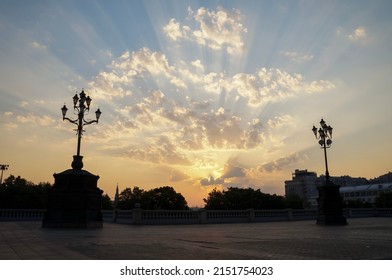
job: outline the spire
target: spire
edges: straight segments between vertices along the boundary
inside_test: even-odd
[[[116,191],[114,199],[113,205],[115,209],[118,207],[119,198],[119,194],[118,183],[117,184]]]

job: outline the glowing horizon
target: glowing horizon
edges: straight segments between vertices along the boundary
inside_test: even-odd
[[[375,177],[391,171],[390,148],[391,97],[388,92],[391,88],[392,58],[389,53],[392,43],[391,20],[387,12],[392,6],[387,0],[371,3],[360,1],[351,3],[312,1],[305,4],[300,1],[209,1],[202,5],[197,1],[139,1],[110,3],[105,1],[81,2],[16,1],[0,3],[0,64],[0,129],[1,163],[11,165],[4,176],[19,175],[34,182],[53,181],[52,175],[69,168],[77,147],[73,125],[62,121],[60,108],[65,104],[71,109],[73,95],[83,90],[92,98],[90,119],[95,119],[93,112],[99,107],[102,112],[99,124],[86,126],[81,149],[85,169],[101,177],[97,185],[113,198],[117,182],[120,189],[137,186],[146,190],[167,185],[172,186],[185,197],[190,206],[203,206],[202,200],[213,187],[224,188],[231,186],[262,188],[262,192],[284,194],[284,183],[295,169],[307,169],[324,175],[324,159],[310,128],[323,117],[334,129],[333,145],[328,151],[331,176]]]

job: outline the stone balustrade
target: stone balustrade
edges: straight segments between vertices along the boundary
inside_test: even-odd
[[[46,211],[46,209],[0,209],[0,221],[22,221],[26,220],[27,221],[41,221],[43,218],[44,214]]]
[[[136,208],[132,210],[102,210],[103,218],[104,222],[111,222],[125,224],[143,224],[147,225],[172,224],[204,224],[227,223],[271,222],[277,221],[316,220],[318,213],[318,209],[289,209],[257,210],[252,209],[244,210],[207,210],[203,209],[197,210],[144,210],[140,208]],[[41,221],[46,211],[45,209],[0,209],[0,221]],[[348,218],[379,217],[392,217],[392,208],[351,208],[349,209],[344,209],[344,216]]]
[[[318,209],[289,209],[257,210],[252,209],[244,210],[207,210],[203,209],[197,210],[143,210],[139,208],[131,210],[103,210],[104,221],[108,222],[151,225],[166,224],[205,224],[228,223],[270,222],[277,221],[288,221],[311,220],[316,220],[318,213]],[[392,208],[354,208],[352,209],[345,209],[344,213],[347,218],[380,217],[392,217]]]

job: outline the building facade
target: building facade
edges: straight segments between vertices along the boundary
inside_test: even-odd
[[[334,176],[330,178],[332,182],[340,186],[340,193],[344,201],[353,201],[358,200],[364,203],[374,204],[377,197],[379,197],[382,192],[392,192],[392,173],[390,172],[380,176],[371,180],[361,177],[351,177],[347,175],[343,176]],[[294,195],[298,195],[303,200],[305,208],[318,208],[317,198],[319,196],[317,187],[325,183],[325,176],[323,175],[318,177],[316,172],[311,172],[306,169],[302,170],[296,169],[292,175],[292,180],[285,181],[285,196]]]
[[[317,176],[317,173],[313,172],[309,172],[307,169],[303,170],[296,169],[292,176],[292,180],[285,181],[285,196],[293,195],[297,195],[303,200],[305,208],[317,208],[317,203],[318,193],[317,186],[320,185],[320,180]]]
[[[344,201],[354,201],[358,200],[364,203],[374,204],[377,197],[379,197],[381,193],[392,192],[392,183],[387,183],[383,184],[371,184],[356,186],[349,186],[340,188],[340,193]]]

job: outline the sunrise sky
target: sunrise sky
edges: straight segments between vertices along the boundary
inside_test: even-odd
[[[113,197],[117,183],[120,189],[136,186],[146,189],[169,185],[184,195],[190,206],[203,206],[203,200],[211,189],[233,186],[261,188],[262,192],[284,194],[284,180],[289,180],[294,169],[307,169],[323,175],[325,169],[323,154],[311,130],[323,117],[334,129],[332,148],[328,150],[330,172],[332,176],[348,175],[372,178],[391,171],[392,107],[392,1],[107,1],[97,1],[0,1],[0,163],[11,165],[4,175],[19,175],[33,182],[53,182],[53,174],[69,168],[76,149],[76,137],[72,123],[62,121],[60,108],[65,104],[72,109],[72,96],[83,89],[92,99],[90,119],[94,118],[93,112],[99,107],[102,112],[100,123],[86,126],[81,148],[85,169],[100,176],[99,187]]]

